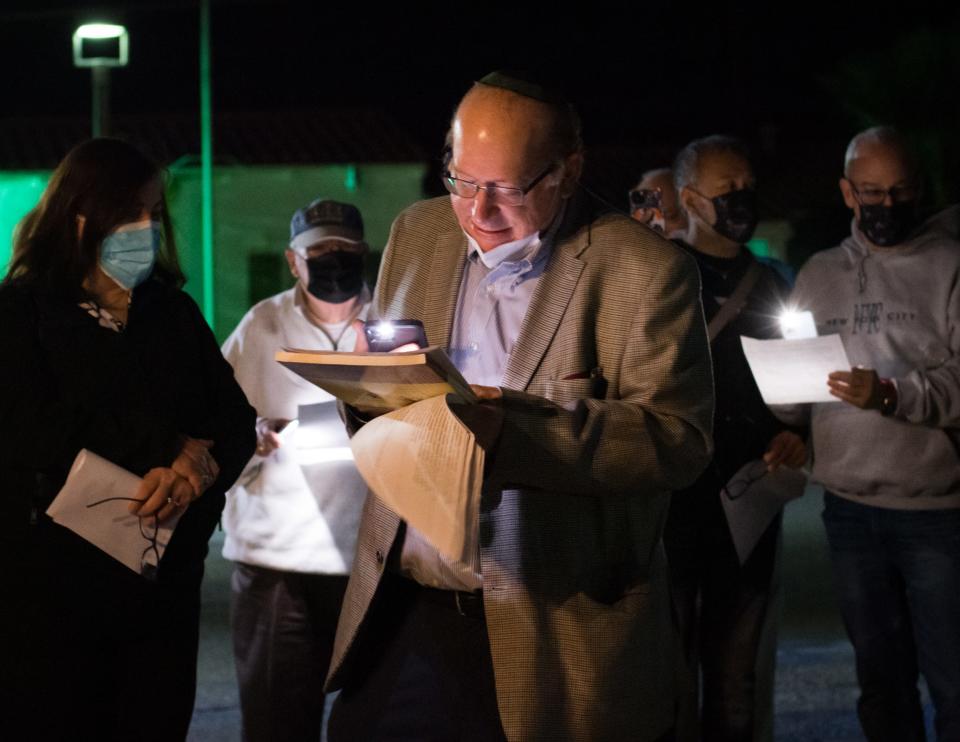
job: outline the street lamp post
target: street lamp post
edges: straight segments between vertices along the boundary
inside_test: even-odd
[[[92,133],[94,137],[109,135],[109,105],[110,83],[109,71],[111,67],[122,67],[127,65],[129,56],[129,37],[125,27],[117,24],[93,23],[79,26],[73,34],[73,60],[76,67],[91,67],[92,81]]]

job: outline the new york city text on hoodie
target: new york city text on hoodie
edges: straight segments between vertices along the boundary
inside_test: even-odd
[[[893,379],[899,395],[895,414],[885,418],[878,411],[862,410],[843,402],[816,404],[780,416],[794,420],[807,411],[811,416],[814,456],[813,479],[835,494],[876,506],[903,509],[931,509],[960,507],[960,245],[937,226],[928,227],[898,246],[881,248],[871,246],[854,223],[851,234],[840,246],[812,256],[799,274],[790,302],[798,310],[812,310],[819,334],[840,334],[851,364],[875,369],[880,377]]]

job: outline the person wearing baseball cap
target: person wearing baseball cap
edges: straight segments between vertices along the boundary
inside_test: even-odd
[[[362,277],[366,250],[362,217],[356,206],[319,198],[293,213],[285,256],[296,285],[250,308],[222,348],[257,415],[257,451],[229,494],[223,521],[226,534],[223,555],[235,562],[232,584],[231,621],[245,742],[261,740],[320,740],[323,717],[323,688],[340,608],[354,553],[358,525],[366,488],[352,461],[347,437],[331,395],[307,383],[274,361],[275,350],[285,347],[351,351],[357,342],[353,320],[365,319],[370,295]]]

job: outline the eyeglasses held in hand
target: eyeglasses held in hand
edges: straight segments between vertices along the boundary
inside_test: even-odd
[[[160,557],[158,546],[158,535],[159,519],[155,513],[145,517],[137,516],[139,527],[141,534],[148,544],[141,557],[141,575],[150,580],[156,580]],[[145,502],[144,500],[130,497],[111,497],[91,503],[85,506],[89,509],[111,501]]]
[[[740,473],[733,479],[727,482],[721,491],[731,500],[735,500],[742,496],[750,487],[768,473],[767,464],[761,460],[757,460],[744,472]]]

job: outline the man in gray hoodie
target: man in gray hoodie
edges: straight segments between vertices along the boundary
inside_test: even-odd
[[[924,740],[924,726],[917,684],[919,670],[931,689],[938,740],[960,740],[960,247],[941,230],[917,227],[918,173],[900,135],[883,126],[856,135],[848,147],[840,190],[854,216],[850,235],[839,247],[813,255],[799,274],[792,300],[798,310],[812,310],[820,334],[839,333],[854,369],[834,371],[826,382],[839,402],[809,406],[814,459],[813,478],[826,489],[824,518],[845,624],[855,650],[859,685],[858,717],[868,740]]]

